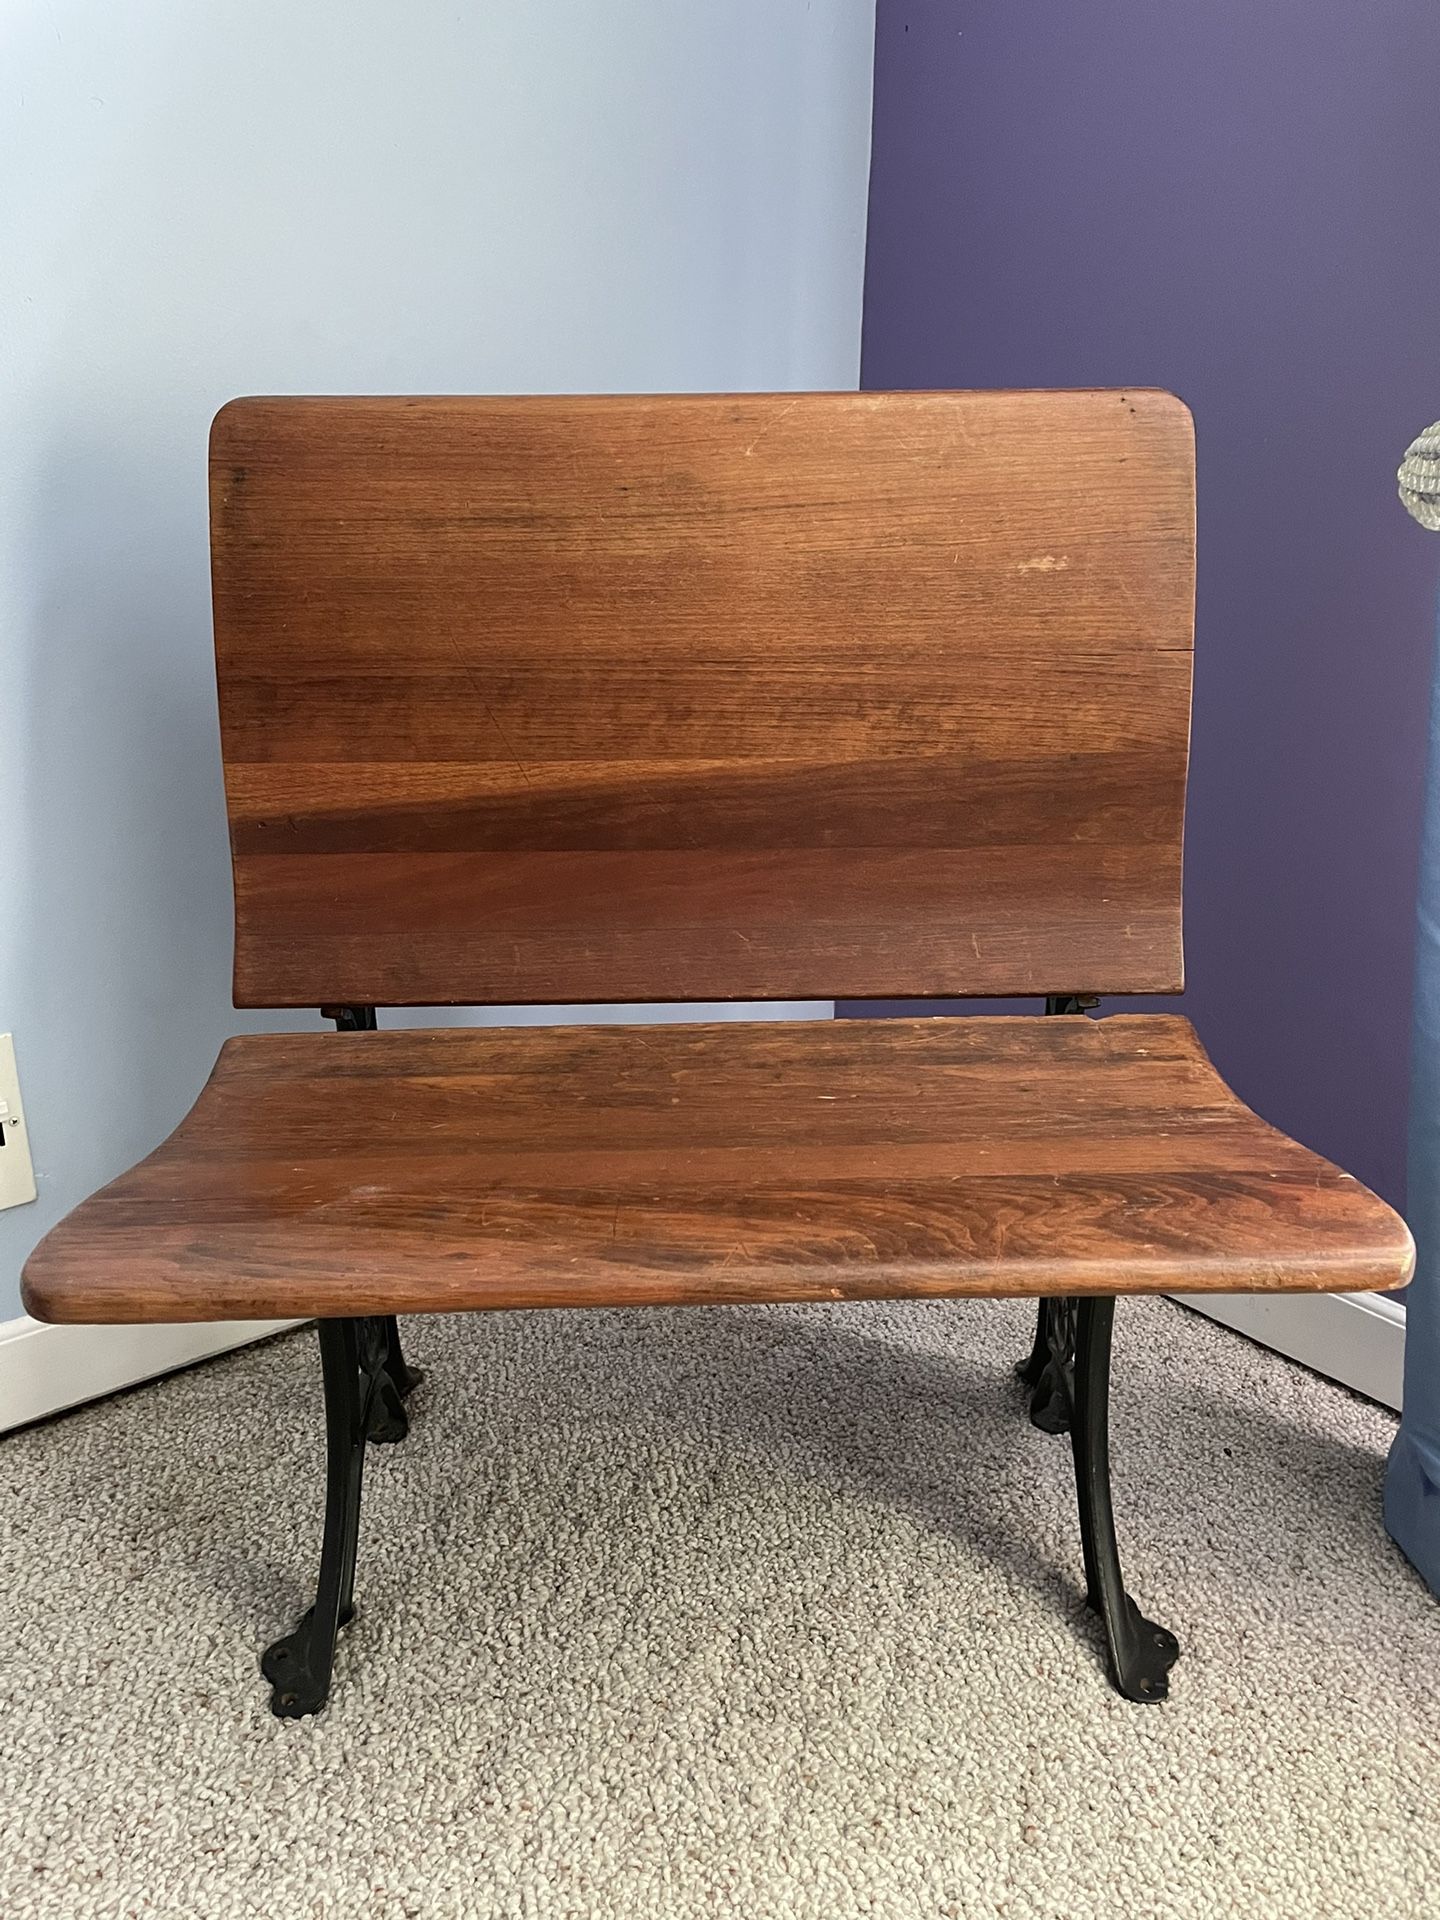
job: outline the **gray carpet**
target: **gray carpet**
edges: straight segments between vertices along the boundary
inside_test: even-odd
[[[1383,1535],[1377,1510],[1391,1418],[1168,1303],[1135,1301],[1117,1314],[1116,1481],[1132,1587],[1185,1646],[1167,1705],[1130,1706],[1108,1691],[1082,1604],[1068,1446],[1029,1427],[1009,1368],[1029,1341],[1030,1309],[996,1303],[497,1316],[406,1323],[413,1358],[431,1370],[405,1445],[371,1452],[357,1620],[343,1641],[331,1709],[307,1723],[271,1719],[255,1654],[305,1603],[318,1543],[321,1415],[313,1335],[291,1335],[0,1442],[5,1497],[0,1546],[0,1915],[35,1916],[374,1917],[744,1916],[1150,1920],[1183,1915],[1383,1920],[1440,1912],[1440,1610]]]

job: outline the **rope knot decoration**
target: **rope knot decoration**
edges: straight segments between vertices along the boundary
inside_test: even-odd
[[[1398,472],[1399,496],[1406,509],[1426,529],[1440,532],[1440,421],[1419,434],[1407,450]]]

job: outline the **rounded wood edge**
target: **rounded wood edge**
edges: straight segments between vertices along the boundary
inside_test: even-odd
[[[202,1300],[191,1287],[165,1297],[165,1255],[149,1271],[149,1297],[164,1296],[164,1313],[141,1304],[134,1290],[120,1283],[108,1290],[88,1290],[80,1311],[65,1287],[32,1286],[25,1305],[32,1317],[53,1324],[194,1324],[216,1321],[326,1318],[371,1315],[614,1308],[730,1307],[763,1304],[838,1304],[901,1299],[943,1301],[1053,1297],[1143,1297],[1242,1293],[1269,1296],[1327,1293],[1386,1293],[1403,1284],[1408,1271],[1402,1261],[1383,1261],[1373,1247],[1359,1257],[1335,1255],[1300,1277],[1238,1286],[1234,1264],[1146,1263],[1143,1280],[1114,1266],[1077,1272],[1061,1263],[1036,1263],[1022,1274],[1008,1270],[963,1287],[935,1274],[918,1274],[838,1287],[818,1278],[804,1280],[792,1268],[723,1285],[688,1282],[638,1269],[618,1270],[604,1289],[522,1278],[506,1282],[443,1274],[443,1293],[428,1273],[397,1285],[395,1260],[377,1276],[346,1275],[343,1290],[322,1281],[288,1283],[282,1293],[248,1289],[244,1281],[213,1283]]]
[[[176,1126],[146,1155],[72,1207],[38,1241],[22,1265],[19,1288],[22,1308],[32,1318],[47,1324],[132,1324],[161,1322],[162,1315],[111,1313],[90,1310],[94,1289],[66,1283],[56,1269],[84,1258],[67,1253],[67,1243],[78,1233],[94,1203],[136,1171],[164,1158],[186,1133],[212,1089],[224,1078],[231,1063],[249,1036],[241,1035],[227,1037],[194,1100]],[[266,1316],[242,1314],[234,1316],[209,1311],[202,1315],[177,1314],[163,1316],[165,1320],[245,1318]],[[84,1310],[73,1310],[76,1294],[85,1294]]]

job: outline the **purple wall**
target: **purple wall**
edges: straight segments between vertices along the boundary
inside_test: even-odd
[[[1396,1200],[1402,1194],[1414,898],[1426,715],[1440,542],[1411,524],[1396,501],[1393,474],[1407,441],[1440,413],[1440,6],[1437,0],[1217,0],[1186,6],[1124,0],[879,0],[863,374],[865,387],[1152,384],[1176,389],[1195,410],[1199,451],[1199,610],[1187,878],[1188,1011],[1234,1086],[1265,1115]]]

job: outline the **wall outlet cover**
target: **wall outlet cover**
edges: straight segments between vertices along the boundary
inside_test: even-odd
[[[0,1210],[33,1201],[38,1197],[21,1099],[12,1034],[0,1034]]]

